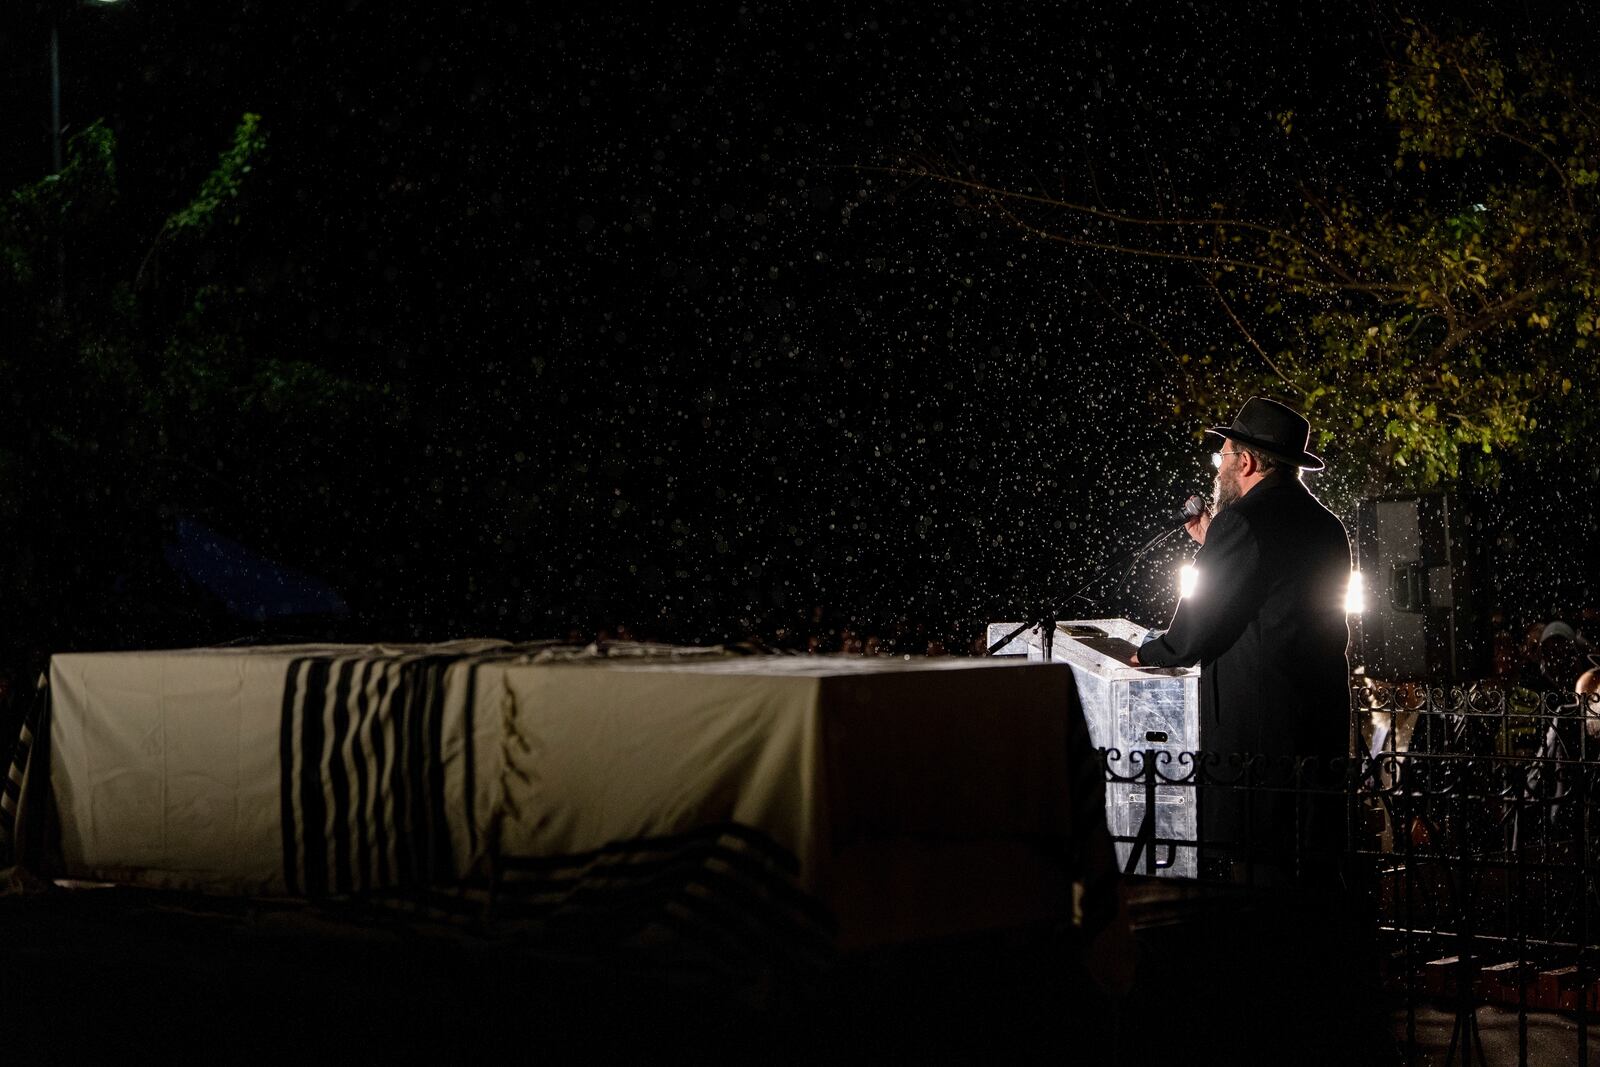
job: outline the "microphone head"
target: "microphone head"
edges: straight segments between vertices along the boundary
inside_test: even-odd
[[[1208,508],[1208,503],[1204,495],[1194,489],[1180,486],[1175,488],[1176,493],[1182,494],[1182,504],[1172,512],[1172,521],[1180,526],[1186,525],[1207,512]]]

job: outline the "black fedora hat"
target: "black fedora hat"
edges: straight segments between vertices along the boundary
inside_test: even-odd
[[[1275,460],[1306,470],[1322,470],[1324,465],[1321,459],[1307,451],[1310,434],[1310,424],[1303,416],[1277,401],[1258,396],[1250,398],[1243,406],[1230,426],[1213,426],[1206,431],[1257,449]]]

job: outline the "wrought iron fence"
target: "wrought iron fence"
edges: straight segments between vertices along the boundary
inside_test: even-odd
[[[1424,1004],[1447,1007],[1454,1023],[1445,1062],[1483,1062],[1478,1009],[1490,1003],[1515,1012],[1520,1063],[1528,1063],[1529,1013],[1562,1012],[1575,1024],[1576,1062],[1588,1065],[1590,1017],[1600,1016],[1600,884],[1600,698],[1487,685],[1439,687],[1363,683],[1353,688],[1350,757],[1316,759],[1205,752],[1103,750],[1110,802],[1137,812],[1134,831],[1115,837],[1126,873],[1161,874],[1191,868],[1202,882],[1258,887],[1321,887],[1357,897],[1387,989],[1400,1000],[1406,1051],[1417,1052],[1417,1017]],[[1199,809],[1198,833],[1174,832],[1192,826],[1167,815],[1187,804]]]

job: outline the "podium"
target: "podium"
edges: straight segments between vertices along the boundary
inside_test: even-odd
[[[1189,779],[1192,765],[1179,755],[1199,750],[1198,668],[1133,667],[1127,662],[1149,631],[1125,618],[1058,621],[1049,659],[1071,665],[1091,738],[1097,748],[1115,750],[1107,764],[1116,775],[1136,778],[1130,782],[1106,782],[1107,823],[1114,837],[1130,839],[1117,842],[1118,860],[1128,872],[1173,877],[1196,877],[1198,831],[1197,792],[1192,784],[1168,785],[1149,777],[1145,761],[1154,752],[1154,769],[1168,779]],[[996,654],[1044,660],[1041,635],[1029,629]],[[991,644],[1016,628],[1016,623],[991,623],[987,634]],[[1153,802],[1154,818],[1149,827],[1145,820]]]

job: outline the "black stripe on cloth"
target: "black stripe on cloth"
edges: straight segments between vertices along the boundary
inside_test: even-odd
[[[25,723],[14,747],[6,780],[0,786],[0,866],[10,866],[16,862],[17,821],[21,805],[22,785],[26,778],[33,747],[31,734]]]
[[[409,885],[436,884],[454,877],[454,866],[442,756],[444,715],[447,695],[445,681],[449,667],[461,657],[435,656],[413,659],[402,665],[404,699],[400,720],[405,736],[404,759],[393,782],[401,799],[407,835],[404,841],[406,857],[401,864],[401,878]],[[470,798],[457,798],[463,811],[470,811]]]
[[[6,779],[0,785],[0,831],[8,841],[14,826],[17,807],[32,747],[33,735],[26,719],[22,725],[13,752]]]
[[[353,659],[345,659],[338,663],[334,672],[334,692],[328,710],[328,771],[327,794],[331,800],[330,834],[332,887],[336,893],[348,893],[352,890],[351,851],[352,806],[350,794],[351,769],[346,754],[352,719],[350,706],[352,677],[359,663]]]
[[[503,856],[500,862],[505,869],[532,872],[547,868],[567,868],[583,866],[594,860],[621,854],[644,852],[672,853],[708,841],[714,842],[726,838],[791,878],[799,875],[799,861],[792,853],[763,832],[739,823],[719,822],[706,824],[678,834],[620,840],[595,849],[552,857]]]
[[[475,708],[479,670],[484,661],[480,660],[469,665],[466,670],[465,693],[463,711],[462,735],[465,753],[462,792],[466,804],[465,821],[468,838],[467,856],[472,857],[477,855],[478,839],[476,820],[475,746]]]
[[[451,815],[459,809],[468,824],[468,840],[474,850],[478,837],[474,823],[476,779],[472,731],[477,665],[511,658],[505,652],[473,656],[412,654],[389,656],[319,655],[292,659],[285,681],[280,736],[281,792],[285,881],[291,893],[315,896],[443,884],[456,878]],[[460,723],[460,791],[448,790],[444,760],[448,671],[458,664],[468,669],[467,702]]]
[[[763,887],[775,906],[809,913],[818,920],[825,919],[825,910],[780,871],[728,844],[714,841],[699,841],[665,850],[613,852],[578,864],[566,865],[530,877],[522,874],[510,863],[501,864],[506,873],[500,889],[510,896],[524,897],[532,895],[579,899],[586,895],[608,894],[620,900],[633,893],[649,893],[654,882],[677,875],[692,866],[726,866],[730,875]]]
[[[51,692],[46,675],[41,675],[32,700],[23,714],[16,739],[11,749],[6,777],[0,784],[0,865],[21,864],[24,860],[28,844],[20,839],[28,831],[21,823],[28,800],[23,794],[29,789],[30,773],[47,773],[48,754],[48,736]],[[31,787],[35,792],[45,787],[42,775]]]
[[[417,870],[414,860],[414,842],[420,823],[415,809],[419,791],[414,788],[413,767],[420,763],[419,744],[414,724],[418,717],[413,711],[417,702],[417,678],[409,664],[401,664],[397,683],[398,693],[395,709],[395,730],[398,746],[394,772],[388,785],[394,798],[396,825],[396,860],[395,885],[415,885]]]
[[[447,694],[445,682],[449,661],[434,660],[427,668],[428,682],[425,691],[427,702],[426,730],[427,734],[426,791],[428,802],[428,881],[435,882],[453,878],[455,872],[446,801],[445,774],[443,747],[443,729]],[[470,811],[472,799],[469,791],[464,797],[467,822],[471,822]],[[469,736],[464,739],[463,750],[470,751],[471,741]]]
[[[305,674],[304,695],[300,705],[298,741],[300,753],[299,794],[301,800],[299,829],[303,842],[305,892],[314,895],[326,894],[328,884],[328,845],[326,832],[327,806],[322,766],[326,740],[325,718],[328,684],[332,663],[328,658],[310,659]]]
[[[373,885],[372,858],[372,815],[369,810],[374,790],[371,778],[373,764],[370,747],[370,731],[375,711],[376,694],[372,692],[376,676],[381,677],[381,663],[369,660],[359,663],[355,684],[355,711],[352,727],[352,744],[354,780],[353,808],[355,815],[355,853],[353,859],[353,882],[362,889]]]
[[[301,891],[299,877],[300,864],[298,857],[300,839],[294,807],[294,799],[297,781],[295,770],[295,756],[298,749],[298,728],[296,710],[296,699],[301,687],[301,678],[306,660],[298,658],[291,661],[286,673],[280,727],[280,812],[283,848],[283,870],[287,893],[297,896]]]
[[[796,859],[763,833],[739,824],[715,824],[674,836],[621,842],[581,854],[541,858],[504,858],[491,893],[499,917],[536,922],[555,936],[604,940],[625,929],[666,928],[712,958],[730,961],[736,957],[803,971],[824,964],[831,956],[836,929],[826,907],[795,884]]]
[[[391,884],[390,845],[391,840],[390,823],[393,818],[392,795],[387,786],[394,756],[394,745],[386,743],[386,736],[392,722],[393,676],[396,669],[394,661],[386,660],[377,664],[379,678],[371,734],[373,745],[371,757],[372,779],[371,827],[376,870],[369,885],[386,886]]]
[[[286,678],[280,744],[285,882],[291,892],[319,896],[405,886],[435,885],[454,878],[454,856],[442,753],[445,746],[446,673],[462,656],[312,656],[294,660]],[[470,793],[460,803],[470,820]]]

